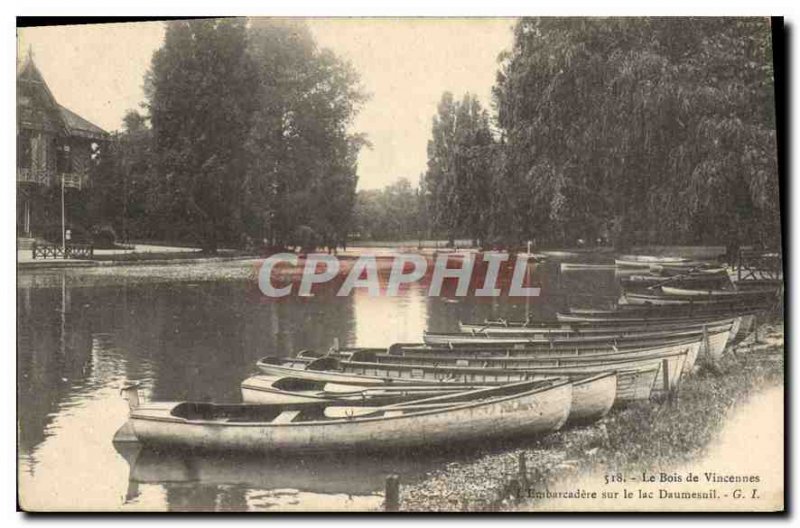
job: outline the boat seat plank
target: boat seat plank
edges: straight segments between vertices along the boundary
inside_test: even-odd
[[[273,424],[281,424],[290,423],[300,414],[300,410],[285,410],[274,419],[272,421]]]

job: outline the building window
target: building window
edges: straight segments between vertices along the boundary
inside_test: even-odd
[[[31,135],[29,130],[21,130],[17,137],[17,166],[20,168],[30,168],[32,163]]]
[[[57,150],[57,171],[60,173],[69,173],[73,172],[72,167],[72,162],[70,150],[70,145],[60,145]]]

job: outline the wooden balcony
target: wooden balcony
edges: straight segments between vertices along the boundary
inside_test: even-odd
[[[61,175],[64,179],[64,183],[65,187],[70,187],[74,188],[81,189],[85,181],[85,175],[77,173],[62,173]]]
[[[17,182],[24,183],[32,183],[42,185],[50,185],[55,179],[56,174],[55,171],[47,169],[23,168],[17,167]]]
[[[31,183],[41,185],[60,185],[63,176],[65,187],[81,189],[85,185],[87,177],[85,174],[77,173],[58,173],[54,170],[48,169],[18,168],[17,169],[17,182],[22,183]]]

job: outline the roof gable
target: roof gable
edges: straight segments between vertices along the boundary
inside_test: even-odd
[[[106,139],[109,135],[106,131],[58,103],[46,83],[43,76],[33,60],[30,51],[24,60],[17,64],[17,84],[26,84],[42,94],[45,103],[50,109],[52,114],[60,123],[66,135],[100,140]]]
[[[63,106],[59,105],[59,109],[62,117],[66,125],[70,135],[90,138],[95,139],[104,139],[108,136],[107,132]]]

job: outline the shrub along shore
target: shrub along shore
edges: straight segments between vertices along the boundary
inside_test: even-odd
[[[601,420],[588,426],[567,428],[534,441],[513,446],[496,446],[465,461],[453,462],[427,475],[424,480],[401,487],[401,509],[405,511],[489,511],[523,509],[530,505],[521,490],[525,486],[541,489],[557,481],[564,482],[591,469],[609,472],[640,471],[643,467],[655,471],[669,471],[702,457],[733,411],[757,392],[784,383],[783,324],[782,320],[759,325],[757,336],[753,334],[732,349],[715,365],[702,365],[690,376],[682,380],[679,396],[675,402],[640,404],[614,410]],[[520,473],[521,457],[524,472]]]

